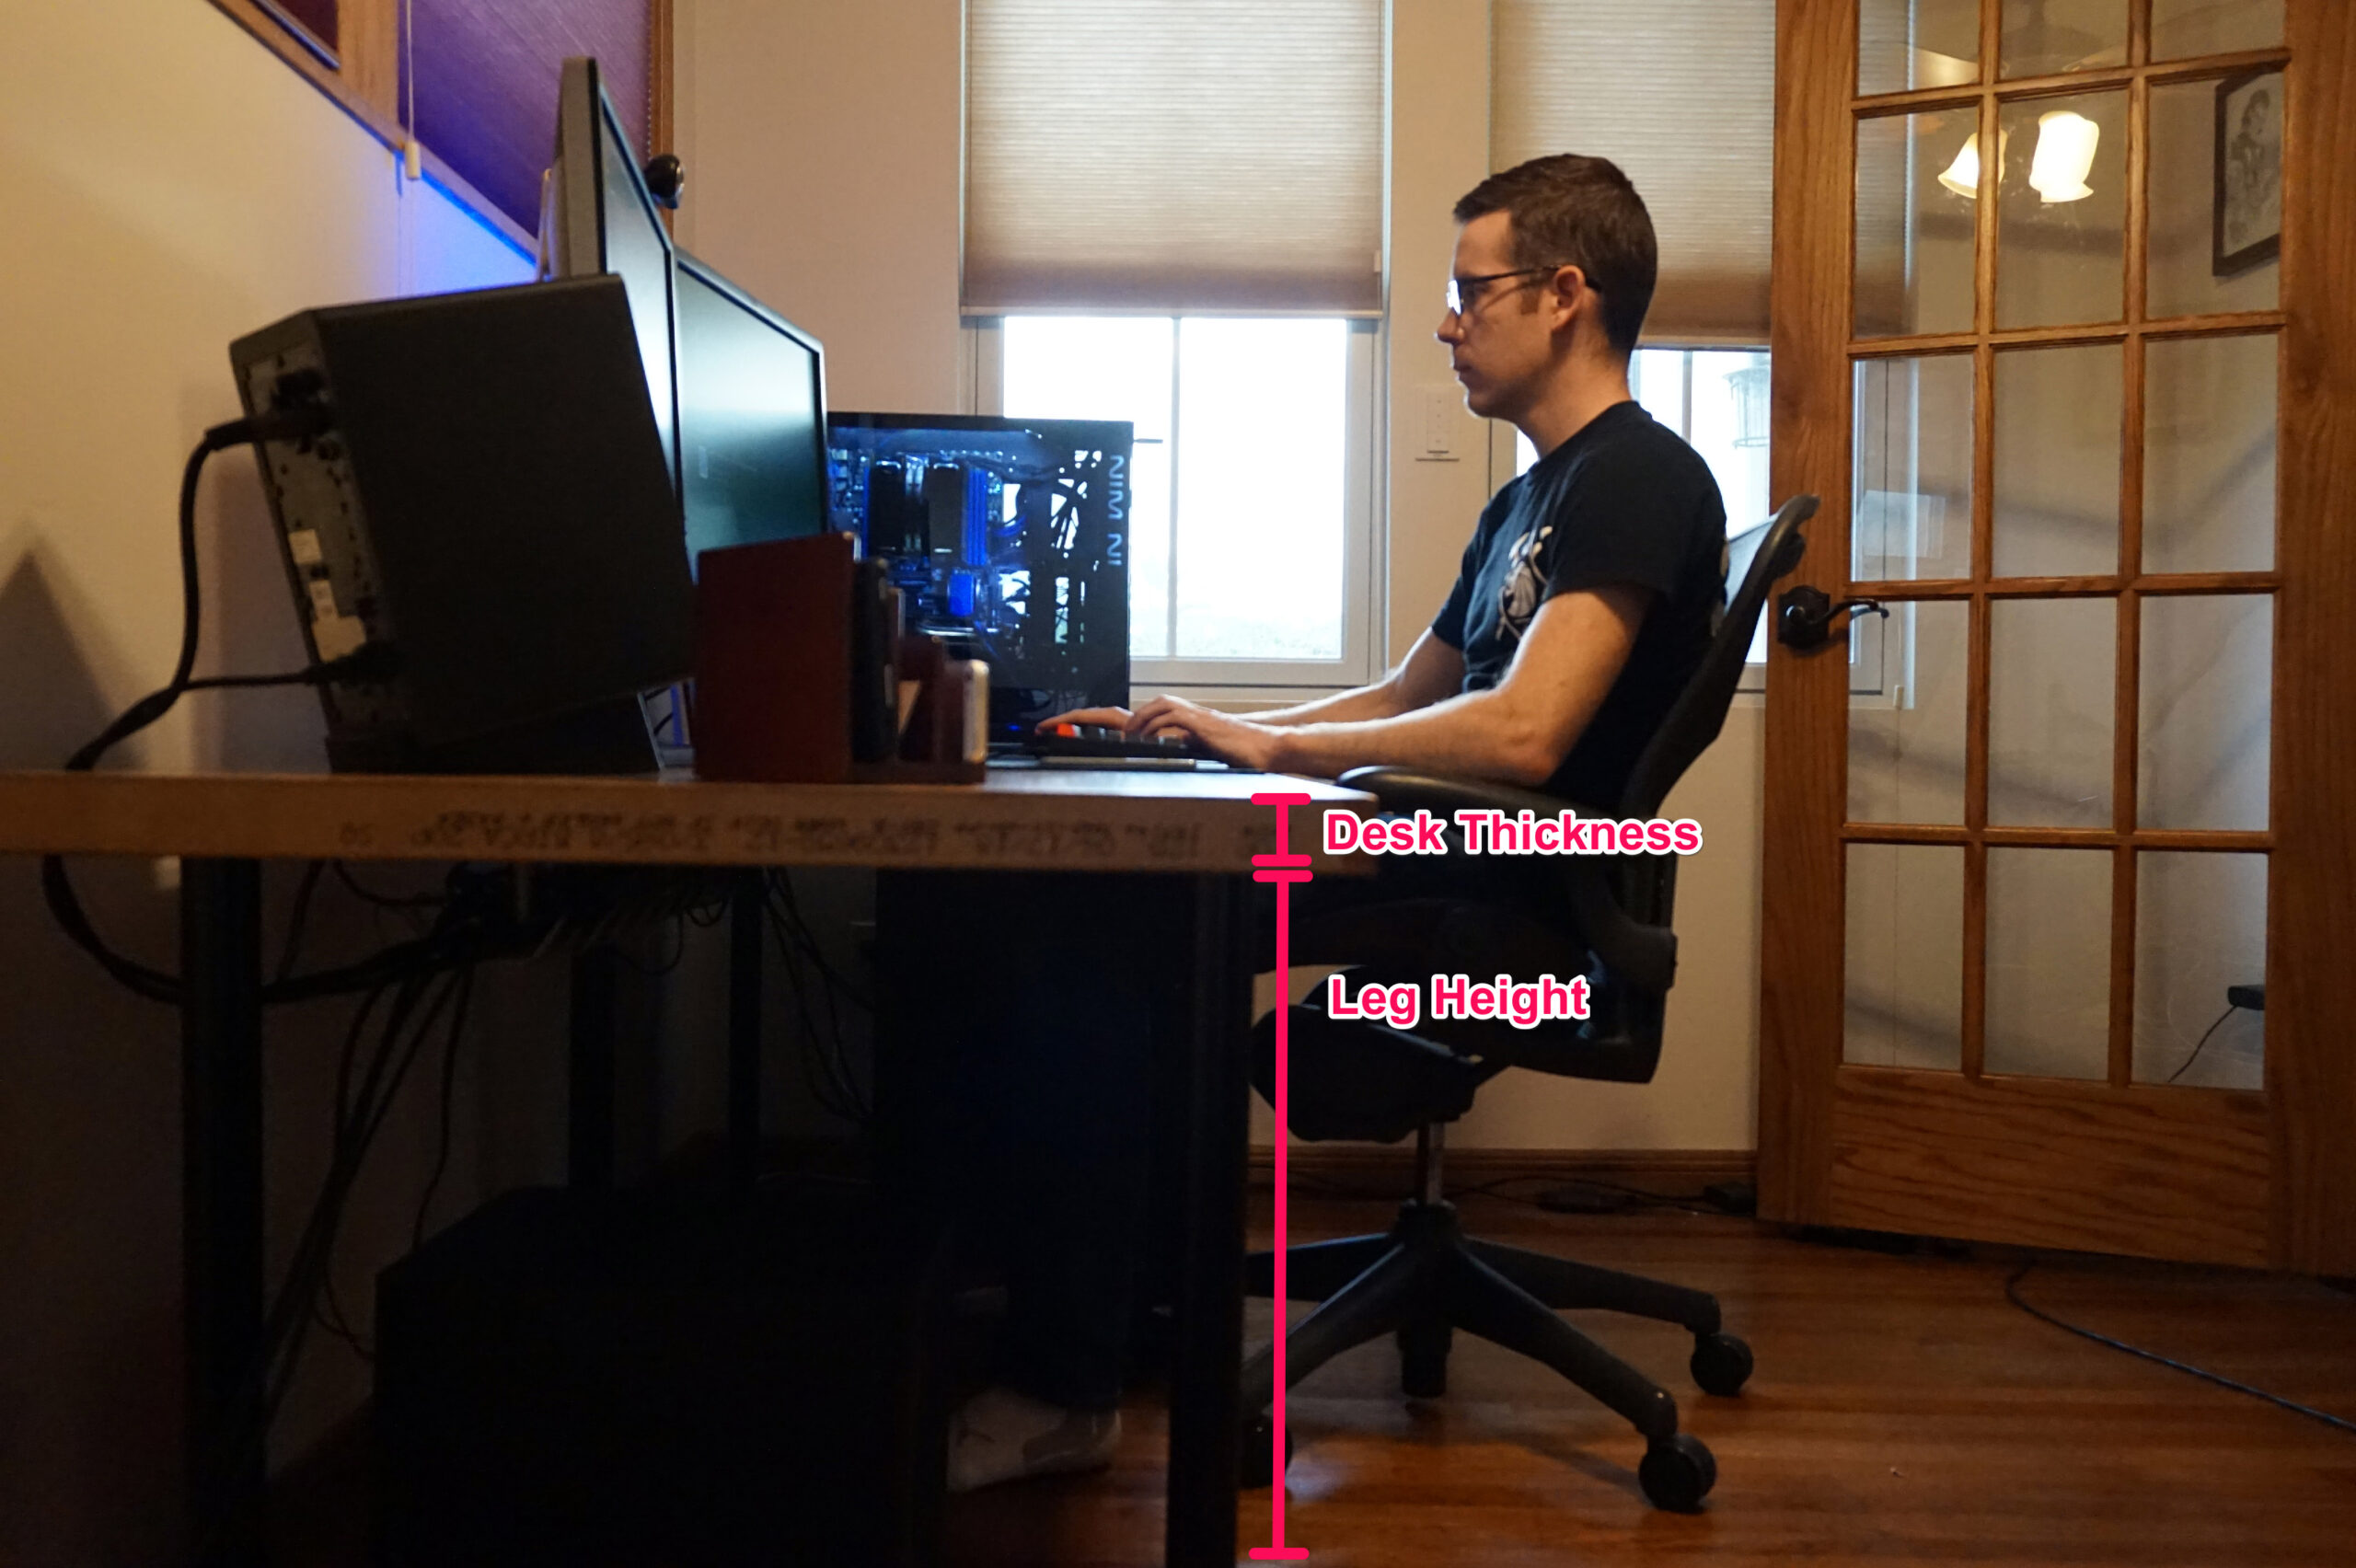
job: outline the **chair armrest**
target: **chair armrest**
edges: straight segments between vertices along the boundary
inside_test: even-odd
[[[1645,991],[1666,992],[1674,982],[1677,939],[1670,928],[1643,923],[1627,915],[1605,873],[1627,857],[1560,856],[1571,916],[1587,948],[1619,977]],[[1493,810],[1514,814],[1525,810],[1551,818],[1567,808],[1584,819],[1602,816],[1556,797],[1505,785],[1431,775],[1403,767],[1369,767],[1345,771],[1337,782],[1375,795],[1386,811],[1411,812],[1419,808],[1448,816],[1460,810]]]

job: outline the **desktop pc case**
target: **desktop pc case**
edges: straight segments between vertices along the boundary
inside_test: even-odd
[[[262,444],[260,469],[309,654],[320,662],[381,644],[397,655],[389,679],[322,686],[330,766],[338,771],[637,772],[656,767],[638,694],[682,677],[692,663],[692,597],[679,513],[622,282],[601,278],[310,310],[237,341],[230,353],[246,411],[317,400],[335,416],[326,435]]]
[[[1127,552],[1133,426],[1125,421],[837,413],[827,419],[832,525],[860,540],[866,558],[884,562],[909,630],[941,637],[954,656],[981,659],[990,669],[989,740],[1019,742],[1038,719],[1078,707],[1127,704],[1129,678]]]
[[[764,1187],[740,1202],[648,1189],[598,1194],[529,1188],[496,1199],[384,1272],[378,1282],[375,1418],[378,1474],[375,1558],[384,1568],[626,1568],[655,1562],[724,1568],[806,1563],[916,1568],[936,1562],[948,1412],[947,1248],[941,1231],[896,1220],[858,1188]]]

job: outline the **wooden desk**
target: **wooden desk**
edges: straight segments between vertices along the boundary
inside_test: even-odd
[[[193,1439],[238,1410],[263,1341],[260,859],[562,860],[618,865],[808,866],[1175,873],[1195,879],[1185,1116],[1185,1216],[1172,1401],[1165,1560],[1175,1568],[1229,1568],[1235,1562],[1247,1087],[1241,1036],[1250,1023],[1252,856],[1274,848],[1274,810],[1251,801],[1255,790],[1309,794],[1312,807],[1293,813],[1289,847],[1311,852],[1318,874],[1365,874],[1363,857],[1325,858],[1311,823],[1324,805],[1372,809],[1372,797],[1323,783],[1249,774],[994,768],[982,785],[823,786],[717,784],[674,777],[639,778],[0,773],[0,852],[180,857],[184,1058],[184,1231],[193,1516],[241,1521],[214,1562],[259,1562],[260,1464],[222,1466]]]

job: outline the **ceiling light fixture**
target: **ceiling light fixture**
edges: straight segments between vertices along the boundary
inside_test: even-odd
[[[2028,180],[2048,205],[2073,202],[2093,194],[2085,180],[2093,163],[2099,136],[2099,126],[2073,110],[2051,110],[2038,117],[2038,136]]]

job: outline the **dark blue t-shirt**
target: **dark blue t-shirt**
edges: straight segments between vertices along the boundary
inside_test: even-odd
[[[1725,509],[1705,461],[1634,401],[1609,408],[1495,495],[1481,515],[1452,592],[1432,626],[1434,635],[1463,653],[1465,692],[1492,688],[1502,679],[1541,604],[1558,594],[1623,583],[1653,591],[1625,667],[1545,790],[1591,810],[1616,810],[1638,755],[1699,665],[1724,611],[1726,560]]]

